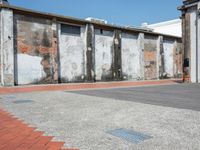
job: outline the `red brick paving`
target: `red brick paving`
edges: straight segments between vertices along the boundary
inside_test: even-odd
[[[138,86],[151,85],[168,84],[172,83],[181,82],[181,80],[157,80],[153,81],[147,81],[129,82],[114,82],[96,83],[86,83],[68,84],[63,84],[45,85],[26,86],[12,87],[0,87],[0,94],[19,93],[29,92],[46,91],[54,91],[71,90],[90,89],[97,89],[104,88],[123,87]]]
[[[43,132],[39,131],[35,131],[36,128],[30,127],[26,124],[20,120],[14,117],[5,111],[1,109],[0,110],[0,150],[77,150],[79,149],[63,148],[64,142],[56,142],[52,141],[53,137],[49,136],[43,136]]]

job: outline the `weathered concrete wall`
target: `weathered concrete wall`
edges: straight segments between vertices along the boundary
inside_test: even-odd
[[[2,38],[2,27],[3,25],[1,21],[0,26],[0,86],[4,84],[1,83],[3,82],[2,71],[3,67],[2,69],[2,58],[3,60],[2,53],[2,47],[1,49],[2,45],[1,42],[2,44],[1,36]],[[0,10],[0,21],[2,17],[1,18],[2,15],[2,11]]]
[[[1,9],[0,20],[1,31],[0,34],[1,43],[0,52],[1,59],[0,60],[0,70],[1,84],[5,86],[13,86],[14,84],[14,53],[13,34],[13,11],[8,9]]]
[[[157,42],[158,38],[157,36],[147,35],[145,35],[144,44],[144,60],[145,66],[144,64],[145,70],[144,68],[145,78],[147,80],[156,79],[158,78],[157,63],[157,54],[158,46]]]
[[[198,27],[197,36],[197,42],[198,40],[197,47],[197,60],[198,58],[197,63],[198,75],[197,80],[198,78],[198,83],[200,83],[200,18],[198,15],[197,24],[197,29]],[[197,10],[200,10],[200,3],[198,3]]]
[[[87,47],[86,56],[86,71],[87,69],[86,77],[87,75],[86,80],[89,82],[94,82],[95,80],[95,40],[94,25],[92,24],[87,24],[86,27],[86,49]]]
[[[51,20],[35,18],[30,16],[18,15],[16,14],[14,17],[16,39],[15,43],[16,47],[15,66],[16,84],[27,84],[50,83],[58,83],[58,75],[57,70],[58,66],[57,49],[57,36],[56,25]]]
[[[189,10],[190,16],[190,28],[191,44],[191,52],[190,56],[191,60],[191,82],[197,82],[197,43],[196,45],[197,41],[197,30],[196,26],[197,16],[196,14],[197,12],[196,8],[191,9]]]
[[[61,82],[66,82],[64,83],[71,82],[82,82],[85,80],[86,74],[86,29],[83,25],[80,29],[81,31],[80,35],[66,34],[65,34],[61,32],[61,28],[59,28],[59,46],[60,64]]]
[[[134,31],[127,29],[123,29],[105,25],[102,25],[90,22],[84,22],[48,15],[41,16],[41,15],[36,16],[28,12],[26,15],[19,11],[14,10],[14,18],[12,11],[5,8],[1,10],[0,21],[0,77],[0,84],[5,85],[15,85],[38,84],[80,82],[111,81],[132,80],[149,80],[162,78],[165,70],[170,77],[180,77],[182,72],[182,50],[179,38],[171,37],[169,41],[165,36],[152,33]],[[190,53],[188,53],[190,58]]]
[[[183,52],[182,43],[179,41],[175,40],[175,44],[174,51],[175,49],[174,54],[174,77],[179,78],[183,77]]]
[[[113,54],[112,58],[113,56],[112,68],[113,80],[117,81],[119,80],[120,82],[123,78],[122,73],[122,32],[119,30],[114,30],[114,34],[113,49]]]
[[[122,33],[122,67],[123,79],[132,80],[140,80],[142,77],[140,67],[141,69],[140,60],[140,51],[139,47],[138,34],[136,34]]]
[[[179,9],[182,10],[182,15],[183,29],[182,27],[183,33],[183,38],[184,58],[184,78],[187,83],[188,81],[194,83],[200,82],[200,44],[199,40],[200,32],[200,13],[199,15],[200,9],[200,2],[198,1],[192,0],[183,1],[183,3],[184,5]]]
[[[108,81],[112,80],[112,63],[113,55],[112,55],[114,32],[112,31],[108,31],[99,29],[95,29],[95,77],[96,81]]]
[[[164,67],[165,73],[167,77],[174,77],[174,40],[172,39],[164,39],[163,47],[164,51]]]

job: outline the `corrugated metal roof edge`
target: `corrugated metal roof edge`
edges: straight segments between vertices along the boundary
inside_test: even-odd
[[[135,32],[140,32],[155,35],[159,35],[169,37],[178,38],[176,39],[181,39],[181,37],[170,35],[158,33],[143,29],[139,28],[135,28],[131,27],[132,28],[122,26],[118,26],[109,24],[98,23],[81,19],[71,17],[67,16],[60,15],[49,13],[37,11],[29,9],[19,7],[11,5],[0,4],[0,8],[3,8],[12,9],[13,11],[26,13],[30,14],[34,14],[43,17],[52,18],[52,19],[56,18],[58,20],[62,21],[66,21],[73,22],[79,24],[88,24],[90,23],[95,25],[95,26],[111,28],[112,29],[116,29],[124,31]]]

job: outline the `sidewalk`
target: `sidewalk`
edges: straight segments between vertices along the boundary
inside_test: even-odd
[[[183,80],[177,79],[173,79],[171,80],[160,80],[142,81],[126,81],[112,82],[108,82],[90,83],[83,83],[65,84],[59,84],[41,85],[35,85],[25,86],[7,87],[0,87],[0,94],[21,93],[25,92],[29,92],[48,91],[61,91],[80,90],[93,89],[112,88],[121,88],[128,87],[141,86],[145,86],[169,84],[174,84],[179,83]]]
[[[35,131],[36,128],[30,127],[19,119],[15,118],[11,115],[0,108],[0,150],[79,150],[77,149],[72,149],[62,148],[62,147],[64,144],[64,142],[58,142],[52,141],[53,137],[49,136],[43,136],[43,133],[45,132]]]

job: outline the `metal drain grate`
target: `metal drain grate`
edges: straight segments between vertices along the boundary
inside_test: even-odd
[[[152,137],[153,136],[143,134],[139,132],[129,130],[125,129],[118,129],[109,131],[106,132],[112,135],[126,140],[133,143],[138,144],[148,139],[151,139]]]
[[[16,100],[18,101],[14,101],[13,103],[18,104],[31,103],[35,102],[32,100]]]

